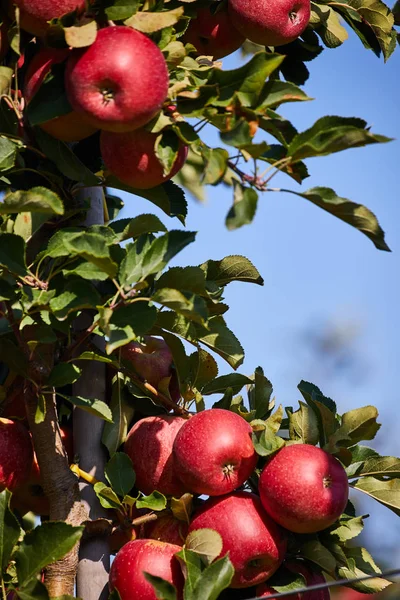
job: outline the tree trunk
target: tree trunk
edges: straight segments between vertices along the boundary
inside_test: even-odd
[[[110,555],[108,538],[103,536],[89,538],[83,538],[80,547],[76,586],[77,595],[85,600],[105,600],[108,596],[108,576],[110,565]],[[73,422],[74,440],[74,451],[79,457],[79,466],[100,480],[104,479],[104,469],[107,457],[101,442],[104,421],[80,409],[75,409]],[[74,385],[73,393],[78,396],[94,398],[107,402],[106,393],[106,373],[104,364],[93,361],[87,361],[84,365],[81,377]],[[87,188],[79,192],[82,199],[89,197],[91,202],[91,206],[84,225],[104,224],[103,192],[102,188]],[[81,481],[79,485],[82,499],[87,509],[90,519],[107,518],[106,510],[102,508],[90,484]],[[75,325],[75,330],[84,329],[88,326],[87,315],[83,314],[77,321]],[[104,350],[103,339],[98,338],[95,343]]]

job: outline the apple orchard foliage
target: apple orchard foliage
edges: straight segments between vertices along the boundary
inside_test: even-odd
[[[88,411],[105,422],[102,442],[109,453],[104,482],[94,483],[97,496],[109,515],[109,531],[124,538],[144,508],[163,518],[173,515],[187,529],[197,497],[187,493],[178,499],[155,491],[145,497],[135,486],[135,473],[122,445],[134,420],[167,412],[186,418],[189,411],[202,411],[209,396],[217,396],[212,406],[232,411],[250,424],[258,462],[245,487],[257,493],[258,476],[269,458],[287,444],[317,445],[339,459],[345,467],[351,488],[361,491],[400,515],[400,459],[380,456],[361,442],[372,440],[380,427],[374,406],[364,406],[338,416],[335,403],[312,384],[302,381],[297,388],[302,398],[298,405],[283,407],[274,402],[272,386],[259,366],[250,377],[237,372],[245,353],[228,324],[224,288],[234,281],[263,285],[259,270],[245,256],[230,256],[195,266],[169,267],[169,262],[197,237],[195,232],[167,227],[151,212],[128,219],[117,219],[122,203],[112,189],[143,197],[184,226],[188,208],[184,189],[202,199],[205,186],[229,185],[234,200],[225,221],[230,230],[252,222],[261,194],[281,191],[270,187],[270,181],[279,170],[298,186],[308,177],[307,159],[369,144],[385,143],[390,139],[372,132],[362,118],[323,117],[303,133],[277,112],[282,103],[310,100],[302,87],[310,74],[306,65],[326,49],[341,45],[351,29],[365,47],[387,60],[397,44],[394,16],[381,0],[312,1],[310,23],[298,39],[282,47],[262,47],[245,41],[245,63],[230,72],[210,57],[198,55],[193,45],[185,40],[185,32],[204,3],[193,1],[95,0],[84,13],[70,13],[52,21],[37,40],[21,29],[25,16],[17,10],[14,22],[5,17],[1,31],[0,104],[0,274],[0,415],[25,418],[22,398],[28,391],[34,399],[33,445],[36,427],[50,418],[49,406],[55,393],[59,421],[72,425],[72,408]],[[71,107],[65,89],[65,56],[95,44],[98,29],[115,25],[134,29],[153,39],[170,72],[168,94],[158,112],[146,125],[141,139],[151,139],[153,168],[161,172],[162,185],[139,190],[121,182],[103,164],[98,133],[71,145],[53,137],[55,119],[66,119],[64,128],[71,136]],[[23,600],[50,598],[39,575],[48,565],[63,558],[80,540],[84,527],[50,520],[35,528],[21,519],[8,489],[0,493],[0,558],[3,599],[8,588]],[[305,559],[316,577],[349,578],[381,573],[370,554],[352,541],[363,529],[365,516],[358,516],[350,500],[339,520],[324,530],[310,534],[289,533],[288,556]],[[234,575],[228,556],[220,558],[221,538],[210,530],[189,535],[179,558],[186,566],[185,600],[222,598]],[[305,191],[298,187],[289,190],[363,232],[381,250],[389,250],[376,217],[368,209],[321,185]],[[151,385],[136,368],[123,348],[150,335],[164,339],[173,356],[173,374]],[[107,364],[109,402],[73,395],[72,385],[80,378],[86,360]],[[27,104],[23,84],[33,57],[44,43],[62,55]],[[103,187],[105,224],[81,227],[90,203],[82,200],[86,187]],[[268,588],[280,592],[302,587],[307,581],[301,571],[283,566],[268,580]],[[382,578],[351,584],[364,593],[380,591],[391,583]],[[220,132],[221,147],[211,147],[201,138],[205,123]],[[151,578],[160,598],[176,599],[175,589],[158,578]],[[168,179],[184,146],[188,149],[188,158],[173,182]],[[81,332],[74,329],[74,321],[83,310],[91,323]],[[226,361],[233,372],[219,376],[214,353]],[[119,161],[129,172],[129,147]],[[94,334],[105,339],[105,352],[96,347]],[[214,2],[211,11],[226,11],[225,2]]]

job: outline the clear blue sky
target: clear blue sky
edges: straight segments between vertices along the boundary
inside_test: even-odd
[[[299,398],[296,386],[301,379],[312,381],[337,402],[341,412],[368,404],[378,406],[383,425],[375,443],[381,453],[400,456],[400,437],[397,433],[400,394],[398,380],[400,361],[400,237],[399,233],[400,205],[398,194],[400,169],[400,119],[399,96],[400,51],[396,51],[385,66],[350,33],[350,38],[340,49],[324,51],[321,57],[309,64],[311,76],[304,89],[314,102],[286,105],[280,110],[301,131],[323,115],[357,116],[365,119],[374,131],[399,140],[386,144],[351,150],[329,157],[312,159],[307,162],[311,176],[302,186],[304,190],[317,185],[330,186],[340,195],[368,206],[378,217],[393,253],[379,252],[364,235],[304,200],[287,194],[263,194],[254,223],[232,233],[225,229],[224,220],[231,202],[230,192],[222,188],[208,187],[208,204],[202,205],[190,198],[187,228],[198,231],[197,241],[178,256],[175,265],[199,264],[209,258],[218,259],[230,254],[244,254],[257,266],[265,280],[264,288],[247,284],[232,284],[227,288],[226,299],[231,308],[227,315],[227,323],[239,338],[246,351],[246,361],[239,371],[249,374],[259,364],[273,383],[277,401],[285,405],[296,404]],[[356,328],[358,332],[349,347],[349,358],[355,362],[355,370],[332,369],[329,361],[302,341],[304,332],[311,329],[317,332],[337,323],[346,334]],[[366,523],[370,545],[377,536],[382,554],[391,566],[400,566],[399,533],[399,519],[387,509],[366,502],[364,509],[375,516]],[[145,212],[154,212],[170,227],[180,227],[139,197],[125,196],[126,207],[119,217],[128,217]],[[285,176],[277,176],[273,185],[298,189],[297,184]],[[239,54],[225,59],[225,68],[234,68],[241,59]],[[388,533],[382,536],[383,527],[388,528]],[[221,369],[228,370],[220,361]]]

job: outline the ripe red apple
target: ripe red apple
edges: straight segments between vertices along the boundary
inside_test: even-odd
[[[284,565],[291,571],[303,575],[305,579],[304,587],[309,586],[326,583],[325,578],[320,574],[310,570],[307,564],[303,561],[289,561]],[[285,598],[285,600],[330,600],[330,593],[328,588],[307,592],[303,594],[295,593]],[[257,597],[267,597],[277,593],[273,588],[268,586],[269,585],[264,583],[257,587],[256,594]]]
[[[254,494],[243,492],[236,492],[222,497],[208,499],[195,515],[189,527],[189,533],[195,530],[203,528],[210,528],[216,531],[221,535],[223,542],[222,557],[229,551],[230,559],[235,569],[235,574],[231,584],[233,588],[242,588],[254,586],[265,581],[278,569],[284,558],[287,542],[285,532],[264,512],[260,499]]]
[[[177,477],[177,470],[172,453],[173,444],[178,431],[187,422],[182,417],[164,416],[152,416],[139,420],[131,429],[126,440],[124,449],[132,461],[136,476],[136,487],[145,494],[149,494],[156,490],[167,495],[180,496],[188,490]]]
[[[106,166],[120,181],[137,189],[148,189],[164,183],[173,177],[182,167],[187,157],[188,150],[187,146],[180,142],[176,158],[171,170],[168,174],[164,174],[163,167],[155,154],[155,144],[158,134],[149,132],[144,129],[135,129],[137,130],[123,133],[115,133],[108,131],[102,131],[100,140],[101,155]]]
[[[379,596],[383,600],[385,596],[380,594],[365,594],[351,588],[345,587],[339,587],[337,588],[333,588],[331,594],[332,600],[371,600],[375,599],[378,600]]]
[[[224,409],[209,409],[196,414],[184,424],[176,436],[173,448],[174,459],[178,476],[189,491],[210,496],[216,496],[229,493],[239,487],[249,478],[257,463],[257,458],[251,438],[252,428],[242,417],[235,413]]]
[[[169,79],[167,67],[161,51],[151,39],[138,31],[125,26],[113,26],[99,30],[95,42],[88,48],[73,50],[67,64],[65,83],[68,98],[73,109],[87,117],[96,128],[119,132],[134,130],[147,124],[160,110],[167,96]]]
[[[321,449],[311,445],[303,444],[295,444],[282,448],[271,458],[262,471],[259,482],[259,492],[264,508],[275,521],[289,530],[298,533],[312,533],[325,529],[335,522],[342,513],[347,503],[349,489],[347,476],[345,470],[336,458]]]
[[[226,56],[237,50],[245,42],[245,37],[235,30],[232,23],[226,7],[213,14],[210,9],[211,5],[198,9],[196,18],[192,18],[188,27],[182,39],[183,42],[192,44],[196,48],[199,55],[212,56],[215,60]]]
[[[33,459],[33,448],[29,432],[24,425],[6,418],[0,418],[0,492],[6,488],[13,491],[24,484],[27,480],[31,470]]]
[[[234,27],[252,42],[267,46],[278,46],[290,43],[299,37],[309,23],[310,17],[310,0],[250,0],[228,0],[228,10]]]
[[[14,13],[13,4],[17,5],[20,10],[20,18],[21,28],[36,36],[41,36],[45,35],[48,28],[48,23],[51,19],[60,17],[67,13],[77,10],[82,13],[85,9],[85,0],[57,0],[57,3],[52,0],[12,0],[11,4],[11,17]]]
[[[147,572],[153,575],[161,577],[174,585],[178,592],[178,597],[182,598],[183,582],[183,577],[178,560],[174,556],[182,547],[153,540],[144,540],[131,541],[119,551],[111,567],[109,580],[110,590],[117,589],[120,595],[121,600],[156,600],[156,595],[152,586],[145,578],[142,572]]]
[[[70,49],[42,48],[33,58],[30,63],[27,70],[24,81],[24,93],[27,105],[39,89],[46,76],[54,65],[61,63],[66,60],[70,53]],[[57,139],[68,142],[79,141],[93,134],[96,130],[82,115],[74,111],[50,120],[40,125],[42,129]]]
[[[177,519],[172,515],[168,515],[157,518],[159,519],[145,524],[144,529],[144,537],[180,546],[183,546],[188,532],[188,524],[183,521]]]
[[[157,389],[160,381],[172,375],[172,367],[173,359],[172,354],[167,344],[163,339],[150,336],[144,336],[144,343],[132,342],[124,346],[120,349],[121,357],[131,362],[134,369],[139,376]]]

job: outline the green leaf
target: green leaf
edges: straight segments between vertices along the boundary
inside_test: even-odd
[[[114,278],[117,273],[117,265],[112,259],[110,255],[110,250],[107,242],[102,235],[90,232],[84,231],[73,236],[69,236],[64,240],[64,245],[69,255],[75,256],[79,256],[85,260],[91,262],[106,273],[110,278]]]
[[[124,22],[126,26],[132,27],[144,33],[149,34],[171,26],[175,25],[183,14],[184,9],[182,6],[168,11],[152,12],[140,11]]]
[[[221,554],[223,547],[223,541],[221,535],[215,530],[208,528],[203,528],[191,532],[187,537],[185,543],[185,548],[202,556],[206,564],[210,564]]]
[[[205,287],[206,283],[204,271],[199,267],[187,266],[189,267],[174,267],[170,268],[157,279],[156,278],[155,285],[156,289],[167,288],[171,288],[179,290],[183,290],[193,292],[194,294],[205,295],[206,291]]]
[[[115,0],[112,5],[105,8],[105,12],[109,20],[118,21],[127,19],[137,12],[140,3],[139,0]]]
[[[74,365],[67,363],[58,363],[53,369],[50,374],[48,379],[47,384],[52,387],[62,387],[76,382],[79,378],[82,372],[80,368]]]
[[[271,456],[274,454],[286,444],[283,439],[275,434],[268,426],[260,433],[259,438],[254,432],[252,435],[253,443],[255,450],[259,455],[264,457]]]
[[[108,462],[105,468],[105,476],[111,487],[119,496],[123,497],[128,494],[135,484],[136,477],[131,460],[127,454],[123,452],[116,452]]]
[[[226,218],[226,227],[230,230],[234,230],[248,224],[252,223],[257,209],[258,199],[258,194],[254,189],[244,186],[238,182],[233,182],[234,192],[234,202]]]
[[[268,581],[268,585],[272,587],[275,591],[279,593],[283,593],[297,590],[305,587],[306,583],[305,578],[299,573],[295,573],[291,571],[283,566],[281,566],[278,570]]]
[[[219,261],[210,260],[200,266],[203,270],[205,272],[207,281],[213,281],[220,286],[224,286],[234,281],[239,281],[253,283],[260,285],[264,285],[264,281],[258,271],[250,261],[250,260],[243,256],[237,255],[231,255]]]
[[[204,184],[211,185],[216,185],[221,182],[227,170],[227,165],[229,158],[229,154],[226,149],[218,148],[212,148],[204,147],[202,150],[202,154],[204,161]]]
[[[122,504],[118,497],[112,489],[102,482],[97,482],[94,486],[94,490],[101,504],[104,508],[109,509],[122,510]]]
[[[92,263],[83,260],[77,262],[76,266],[70,269],[63,269],[61,274],[65,277],[78,277],[90,281],[103,281],[108,280],[109,276],[104,270]]]
[[[0,233],[0,265],[4,267],[9,271],[17,275],[24,276],[27,274],[27,269],[25,259],[25,242],[20,236],[9,233]]]
[[[242,106],[249,107],[257,106],[266,79],[277,69],[284,59],[284,55],[274,54],[268,54],[264,52],[257,52],[248,63],[234,70],[226,71],[219,69],[213,70],[209,85],[218,84],[219,94],[218,101],[213,102],[214,105],[225,106],[229,105],[235,96],[239,100]]]
[[[361,408],[355,409],[347,412],[342,415],[341,426],[336,430],[334,434],[329,437],[326,447],[327,451],[335,452],[337,446],[344,447],[352,446],[363,440],[373,440],[381,425],[377,423],[378,413],[377,409],[373,406],[367,406]]]
[[[128,239],[134,239],[146,233],[167,232],[166,228],[159,218],[152,214],[143,214],[131,219],[124,219],[116,221],[110,224],[110,228],[115,232],[117,241],[121,242]]]
[[[386,456],[380,456],[374,451],[372,451],[368,447],[366,450],[371,451],[372,455],[361,462],[356,462],[357,467],[354,469],[355,465],[351,464],[346,470],[349,477],[359,477],[367,475],[374,477],[379,477],[400,478],[400,459],[396,457]]]
[[[142,278],[144,279],[149,275],[157,273],[163,269],[169,261],[187,246],[195,240],[196,232],[192,232],[179,230],[173,230],[159,237],[153,242],[143,258],[142,269]]]
[[[11,493],[7,490],[3,490],[0,494],[0,565],[2,572],[6,570],[14,547],[19,539],[20,531],[20,526],[10,508]]]
[[[203,563],[200,555],[184,547],[183,546],[182,550],[175,555],[179,561],[185,578],[184,594],[184,598],[187,599],[191,598],[202,571]]]
[[[353,484],[351,484],[353,488],[359,490],[368,495],[391,510],[400,517],[400,479],[384,480],[380,480],[373,477],[363,477]]]
[[[89,281],[82,280],[68,282],[64,289],[64,292],[54,298],[50,302],[50,307],[56,318],[61,321],[67,318],[69,314],[85,308],[92,309],[102,302],[99,294],[95,287]]]
[[[0,172],[6,171],[10,169],[14,166],[17,154],[18,148],[18,144],[12,141],[8,138],[4,136],[0,136]]]
[[[157,309],[144,302],[135,302],[122,307],[114,311],[109,321],[108,336],[109,338],[106,347],[107,354],[110,354],[120,347],[134,340],[139,336],[146,335],[156,322],[157,316]]]
[[[32,579],[27,584],[15,591],[17,596],[20,600],[49,600],[49,595],[46,586],[41,581],[37,579]]]
[[[244,351],[239,341],[236,337],[226,325],[224,319],[221,317],[217,316],[212,318],[208,322],[208,332],[206,333],[199,332],[199,340],[204,344],[223,358],[232,368],[236,369],[244,362]]]
[[[306,101],[312,100],[312,98],[308,97],[304,91],[293,83],[276,79],[271,79],[264,85],[257,109],[259,111],[265,108],[276,108],[282,104],[287,102]]]
[[[239,373],[232,373],[230,374],[221,376],[215,379],[206,385],[202,390],[202,395],[208,395],[218,393],[224,393],[227,388],[231,388],[234,395],[238,394],[242,388],[246,385],[252,384],[254,382],[246,376]]]
[[[167,501],[164,495],[157,491],[153,491],[150,495],[140,497],[136,502],[136,506],[138,509],[145,508],[156,511],[160,511],[165,509],[167,505]]]
[[[291,193],[306,199],[343,221],[354,227],[367,236],[378,249],[391,252],[385,241],[385,235],[375,215],[367,207],[338,196],[331,188],[319,187],[309,189],[305,193],[300,193],[287,190]]]
[[[21,190],[7,193],[0,204],[0,214],[28,212],[62,215],[64,211],[63,203],[57,194],[46,188],[42,187],[35,187],[28,190]]]
[[[339,577],[349,579],[361,577],[367,574],[371,575],[375,574],[379,575],[381,571],[374,561],[372,557],[365,548],[353,547],[343,547],[347,560],[347,565],[340,566],[338,570]],[[378,577],[367,580],[354,583],[350,585],[362,593],[371,593],[380,592],[392,583],[382,578]]]
[[[65,72],[65,63],[63,64],[53,64],[50,72],[45,77],[29,102],[26,108],[26,115],[31,126],[36,126],[58,117],[72,112],[72,108],[67,98],[64,82]]]
[[[108,405],[103,401],[91,398],[84,398],[80,396],[65,396],[65,399],[75,406],[76,406],[87,412],[104,420],[112,424],[112,414],[110,409]]]
[[[229,555],[227,555],[222,558],[214,562],[205,569],[198,580],[190,600],[217,600],[222,591],[230,585],[234,575],[234,567],[229,559]]]
[[[107,448],[111,456],[114,454],[125,440],[128,432],[128,428],[134,414],[134,408],[128,403],[125,389],[123,386],[123,376],[119,374],[113,379],[112,392],[110,407],[112,415],[112,423],[105,422],[102,437],[102,442]]]
[[[364,527],[363,517],[351,517],[346,515],[342,515],[338,524],[336,524],[329,529],[326,533],[342,544],[358,536],[362,531]]]
[[[175,289],[167,288],[163,288],[158,290],[157,290],[151,298],[153,302],[158,303],[182,315],[191,320],[204,324],[209,315],[206,302],[203,298],[194,294],[185,293]]]
[[[332,434],[335,432],[339,425],[336,416],[336,404],[331,399],[324,396],[317,386],[307,382],[301,381],[298,388],[309,406],[313,409],[317,417],[318,421],[320,445],[323,447]]]
[[[302,443],[314,445],[318,443],[320,434],[319,433],[318,419],[314,410],[306,404],[300,401],[300,409],[293,413],[289,413],[289,429],[290,439],[295,440],[300,440]]]
[[[45,522],[26,534],[19,548],[14,556],[16,563],[19,586],[23,587],[36,576],[47,565],[60,559],[71,550],[80,539],[83,533],[83,527],[75,527],[63,522]]]
[[[152,585],[158,600],[177,600],[177,595],[176,588],[169,582],[165,580],[160,577],[153,575],[147,572],[143,571],[143,574],[146,580]]]
[[[272,409],[271,404],[271,398],[273,390],[272,384],[264,374],[263,370],[260,366],[255,369],[254,380],[254,384],[248,388],[248,394],[250,409],[255,411],[255,419],[265,419],[270,413]]]
[[[200,347],[197,351],[190,356],[191,374],[191,382],[192,386],[201,389],[217,377],[218,373],[218,366],[213,356]]]
[[[365,121],[357,118],[330,116],[320,118],[310,129],[296,135],[290,144],[288,150],[288,155],[292,157],[292,162],[318,156],[324,156],[347,149],[366,145],[391,141],[390,138],[383,136],[370,133]]]
[[[7,339],[2,339],[0,345],[0,361],[8,365],[11,371],[19,375],[26,376],[28,369],[28,362],[24,354],[20,350],[14,343]]]
[[[328,573],[334,574],[336,567],[336,560],[334,556],[330,553],[328,549],[324,546],[317,540],[312,540],[302,545],[300,550],[301,556],[305,558],[318,565],[322,569]]]

